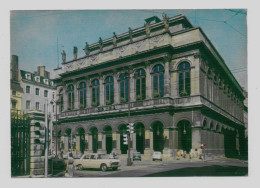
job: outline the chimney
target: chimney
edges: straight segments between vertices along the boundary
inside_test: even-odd
[[[18,81],[18,56],[16,55],[12,55],[11,60],[11,71],[12,75],[11,79],[14,81]]]
[[[45,66],[38,66],[38,75],[42,77],[45,77]]]

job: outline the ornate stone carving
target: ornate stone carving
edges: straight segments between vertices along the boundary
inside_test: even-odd
[[[71,64],[67,64],[65,67],[66,72],[67,71],[71,71],[73,67],[73,65]]]
[[[118,47],[117,53],[118,51],[119,56],[123,56],[123,55],[125,52],[127,48],[127,46],[123,46],[119,48]]]
[[[96,63],[98,59],[98,55],[92,55],[94,56],[90,56],[90,58],[89,58],[91,63]]]
[[[143,45],[144,41],[142,40],[143,41],[136,42],[134,45],[135,50],[137,50]]]

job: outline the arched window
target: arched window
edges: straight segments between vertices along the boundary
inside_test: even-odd
[[[60,89],[59,94],[59,98],[60,102],[59,100],[60,104],[60,112],[62,112],[64,108],[64,104],[63,95],[63,89]]]
[[[114,103],[114,87],[113,78],[112,76],[108,76],[107,78],[106,76],[105,83],[105,95],[106,105],[109,105]]]
[[[86,84],[85,82],[81,82],[79,85],[79,105],[80,109],[82,109],[86,108]]]
[[[74,86],[73,85],[69,85],[67,89],[68,95],[68,110],[70,110],[74,109]]]
[[[179,95],[182,96],[186,96],[190,95],[190,64],[187,62],[183,62],[178,66],[179,80]]]
[[[120,91],[120,102],[123,103],[128,102],[128,91],[129,87],[128,89],[129,85],[128,74],[126,73],[122,73],[122,75],[121,73],[119,77]]]
[[[136,80],[136,100],[144,100],[146,95],[146,82],[145,73],[144,69],[138,69],[135,74]]]
[[[153,76],[153,94],[154,98],[156,98],[163,97],[164,95],[164,69],[162,65],[155,65],[152,72]]]
[[[99,80],[96,79],[92,81],[92,105],[93,107],[98,106],[99,106],[100,98],[99,100],[100,96],[99,98],[100,94],[99,87]]]

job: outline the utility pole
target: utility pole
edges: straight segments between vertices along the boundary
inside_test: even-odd
[[[48,176],[48,143],[49,145],[48,138],[48,133],[49,135],[48,130],[48,103],[46,99],[45,104],[45,178],[49,177]]]

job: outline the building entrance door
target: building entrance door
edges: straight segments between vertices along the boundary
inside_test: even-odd
[[[137,152],[141,152],[139,153],[144,154],[145,144],[145,129],[143,124],[140,123],[135,126],[136,140],[136,148]]]
[[[107,154],[110,154],[112,151],[112,128],[110,126],[106,126],[105,128],[104,126],[104,133],[106,137],[106,150]]]

